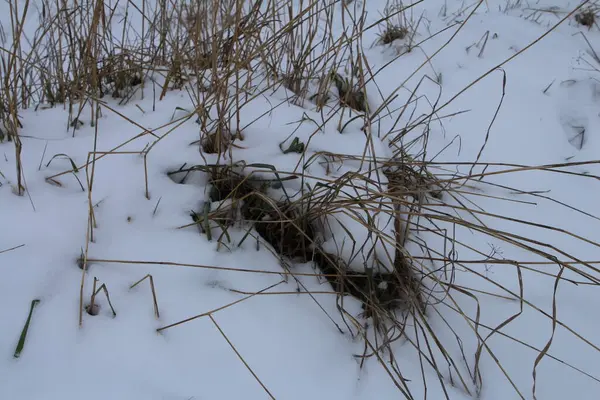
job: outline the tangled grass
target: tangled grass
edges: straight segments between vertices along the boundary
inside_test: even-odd
[[[163,137],[142,129],[142,135],[155,136],[153,144],[139,154],[145,159],[166,135],[175,135],[181,123],[194,118],[199,126],[201,164],[172,172],[178,176],[196,171],[207,175],[210,193],[201,210],[193,211],[191,225],[198,226],[203,235],[228,247],[242,245],[231,241],[228,229],[245,229],[244,241],[251,237],[269,248],[282,262],[282,271],[293,278],[295,263],[313,263],[316,275],[336,295],[338,308],[347,326],[342,331],[365,341],[363,358],[376,357],[406,398],[413,398],[393,351],[399,339],[416,348],[422,363],[436,371],[443,388],[450,384],[477,398],[484,383],[480,361],[485,353],[498,360],[489,339],[497,334],[531,348],[502,331],[528,308],[550,320],[554,329],[564,323],[527,300],[520,277],[524,270],[560,281],[567,270],[589,285],[599,284],[598,269],[583,259],[535,240],[488,226],[481,218],[504,219],[480,209],[476,199],[483,195],[474,185],[484,186],[489,175],[537,170],[556,174],[569,164],[546,166],[503,165],[504,171],[462,174],[450,173],[451,166],[430,162],[414,143],[426,143],[428,129],[434,116],[456,98],[435,107],[426,115],[403,118],[404,111],[414,100],[417,88],[404,107],[393,115],[405,125],[380,134],[389,146],[394,157],[380,158],[370,150],[362,157],[346,154],[309,154],[309,142],[283,150],[297,154],[299,165],[309,165],[318,156],[335,164],[352,163],[368,166],[291,193],[287,183],[312,178],[304,170],[282,171],[271,165],[241,165],[233,153],[243,140],[244,129],[255,121],[242,121],[241,110],[257,98],[283,87],[290,93],[288,103],[329,111],[314,131],[321,132],[327,122],[340,115],[340,133],[349,122],[342,119],[346,109],[352,109],[370,143],[375,134],[372,129],[398,91],[376,102],[368,101],[378,95],[365,89],[376,77],[364,57],[362,38],[370,30],[384,25],[380,40],[384,45],[411,37],[419,23],[409,23],[408,13],[412,5],[396,4],[373,26],[365,26],[362,18],[344,19],[345,35],[334,34],[339,12],[365,15],[358,2],[272,0],[250,4],[239,0],[182,3],[154,2],[127,3],[124,18],[102,1],[88,0],[77,3],[55,3],[45,0],[35,35],[25,41],[24,28],[32,8],[28,0],[11,6],[12,36],[0,54],[0,122],[0,138],[14,142],[19,196],[27,191],[22,171],[21,110],[46,105],[68,109],[68,126],[75,127],[85,112],[98,133],[101,110],[110,110],[107,94],[126,105],[134,97],[155,96],[155,108],[169,91],[186,90],[196,108],[170,123]],[[471,246],[452,234],[459,226],[523,250],[544,260],[540,266],[555,265],[558,272],[550,272],[521,260],[507,260]],[[480,313],[467,310],[458,298],[465,297],[478,304],[482,296],[502,297],[518,303],[521,311],[493,327],[482,324]],[[430,322],[431,315],[446,322],[456,316],[466,324],[478,345],[473,354],[457,359],[446,347],[463,344],[450,322],[447,327],[457,343],[449,344]],[[89,207],[87,245],[93,240],[96,218],[92,201],[94,162],[113,152],[95,154],[96,148],[87,163],[47,178],[49,183],[59,184],[63,176],[85,170]],[[352,243],[350,258],[324,249],[321,243],[335,221],[343,227]],[[511,284],[495,281],[483,272],[485,264],[513,265],[518,274]],[[358,257],[374,254],[375,242],[391,250],[357,271],[349,264]],[[344,298],[351,295],[363,303],[363,316],[353,315],[344,308]],[[80,325],[84,308],[83,284],[87,263],[109,260],[91,259],[86,248],[82,257]],[[471,288],[456,283],[457,270],[473,276]],[[482,256],[480,260],[462,260],[456,257],[461,248]],[[369,232],[368,243],[353,237],[357,229]],[[251,166],[273,176],[266,180],[247,170]],[[538,360],[552,356],[548,346],[538,350]],[[395,228],[384,230],[376,219]],[[458,26],[458,30],[468,22],[473,12]],[[582,337],[594,352],[599,349]],[[513,380],[497,361],[508,381]],[[515,385],[515,396],[525,397]],[[343,226],[350,219],[355,225]]]

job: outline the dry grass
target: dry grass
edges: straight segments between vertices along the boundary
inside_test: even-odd
[[[600,6],[596,5],[592,5],[583,9],[575,15],[575,21],[579,24],[590,29],[597,25],[597,19],[600,12]]]
[[[231,241],[228,229],[238,229],[241,219],[247,223],[244,240],[252,236],[292,267],[280,273],[296,279],[293,262],[314,262],[315,276],[329,286],[324,290],[333,292],[347,329],[337,328],[365,341],[363,360],[372,357],[380,362],[405,398],[413,398],[394,352],[396,342],[402,339],[415,348],[422,363],[423,384],[427,387],[426,368],[438,371],[441,387],[454,386],[477,398],[484,383],[480,363],[483,354],[491,355],[509,382],[513,382],[488,339],[497,334],[539,353],[533,372],[542,358],[555,358],[549,351],[551,341],[541,350],[503,332],[502,328],[519,318],[524,308],[542,315],[556,326],[563,326],[594,351],[600,351],[592,342],[527,300],[520,276],[524,270],[553,278],[558,286],[565,270],[577,275],[583,284],[596,285],[600,282],[597,268],[591,263],[547,244],[488,226],[482,220],[505,218],[485,212],[476,205],[481,192],[472,188],[475,181],[481,187],[491,175],[536,170],[559,174],[565,166],[506,166],[505,171],[462,175],[450,172],[453,166],[431,163],[416,142],[426,143],[428,129],[443,108],[498,68],[491,69],[443,105],[434,99],[429,115],[408,115],[418,91],[418,86],[402,109],[392,111],[401,125],[379,135],[389,141],[395,157],[391,159],[341,154],[308,155],[309,141],[290,150],[300,154],[297,170],[279,171],[268,165],[256,166],[276,176],[268,182],[231,163],[233,149],[242,144],[244,130],[255,121],[242,121],[241,112],[253,100],[282,87],[291,94],[287,102],[310,108],[313,101],[324,120],[314,122],[316,135],[344,107],[357,111],[370,147],[375,133],[372,128],[407,81],[420,72],[418,68],[386,98],[378,98],[383,105],[371,111],[368,100],[381,94],[366,91],[367,83],[374,82],[378,72],[371,69],[364,55],[362,37],[368,30],[384,27],[380,42],[409,41],[409,52],[418,26],[409,16],[411,5],[389,7],[377,25],[364,26],[364,10],[354,7],[355,17],[342,20],[346,35],[334,35],[340,6],[349,12],[353,3],[273,0],[252,5],[238,0],[181,3],[155,2],[127,3],[128,13],[123,17],[100,0],[86,0],[70,10],[48,0],[34,36],[25,41],[23,27],[31,5],[28,0],[11,9],[11,39],[0,52],[0,138],[13,142],[16,155],[17,194],[23,195],[27,189],[22,172],[21,110],[47,104],[68,110],[68,127],[85,117],[99,132],[100,113],[116,113],[104,96],[116,97],[121,105],[134,98],[153,97],[155,110],[169,90],[186,91],[196,108],[152,132],[139,122],[127,120],[139,134],[108,152],[91,151],[86,163],[48,178],[55,185],[66,175],[85,170],[89,205],[88,234],[80,263],[82,268],[79,323],[83,323],[85,307],[83,291],[89,262],[143,263],[132,260],[106,260],[88,257],[96,223],[93,200],[95,162],[109,155],[124,154],[119,149],[140,136],[153,137],[154,143],[139,154],[144,158],[189,119],[197,120],[203,155],[205,163],[173,171],[179,176],[196,170],[208,175],[211,203],[231,200],[233,205],[212,210],[208,201],[192,215],[201,232],[226,247],[242,245]],[[319,239],[339,214],[353,220],[380,242],[392,246],[394,252],[383,255],[394,270],[382,271],[370,264],[362,274],[351,270],[342,256],[323,250]],[[482,249],[475,249],[451,233],[462,227],[547,260],[559,269],[551,273],[524,260],[505,260]],[[371,167],[338,178],[322,179],[319,185],[293,195],[286,190],[288,180],[303,180],[306,176],[301,166],[320,161],[337,166],[347,161]],[[479,314],[466,310],[464,305],[488,296],[506,298],[518,304],[520,311],[495,327],[482,325]],[[445,333],[452,332],[456,343],[451,343],[430,324],[430,317],[465,322],[478,345],[475,353],[456,358],[445,348],[463,343],[449,322]],[[485,275],[485,265],[497,263],[514,266],[517,278],[509,286]],[[495,292],[456,284],[456,270],[469,274]],[[343,299],[350,294],[363,302],[364,315],[359,317],[345,311]],[[271,398],[272,394],[246,363],[214,319],[215,311],[206,314]],[[369,250],[370,244],[355,240],[349,226],[354,258]],[[373,221],[372,214],[394,225],[394,234],[380,230]],[[463,260],[455,256],[463,248],[481,255],[480,260]],[[422,65],[426,65],[447,45],[475,12],[475,6],[450,39]],[[96,295],[102,288],[110,305],[105,285],[93,290],[87,309],[93,315]],[[424,230],[438,239],[433,246],[422,240]],[[390,185],[374,183],[374,177],[386,175]],[[282,198],[269,197],[269,189],[281,190]],[[406,136],[419,132],[419,138],[405,144]],[[242,273],[268,273],[249,269],[229,269]],[[183,265],[192,268],[223,269],[217,266]],[[591,243],[569,232],[560,232],[569,237]],[[515,399],[526,395],[515,385]],[[529,45],[497,67],[527,51]],[[146,196],[150,198],[146,166]],[[155,313],[159,310],[153,289]],[[173,265],[166,261],[155,261],[160,265]],[[344,125],[340,116],[340,133]]]

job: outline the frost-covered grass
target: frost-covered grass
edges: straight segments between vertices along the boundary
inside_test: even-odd
[[[488,0],[471,3],[452,2],[244,0],[170,2],[9,0],[0,7],[0,315],[1,327],[0,398],[40,399],[103,398],[144,399],[258,398],[299,399],[445,398],[528,399],[596,398],[600,380],[597,304],[600,257],[598,237],[600,69],[596,2]]]

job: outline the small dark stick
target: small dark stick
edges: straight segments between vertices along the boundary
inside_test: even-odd
[[[40,301],[39,299],[34,299],[31,303],[29,314],[26,322],[21,333],[20,338],[18,343],[14,354],[14,358],[19,358],[24,346],[28,330],[32,316],[33,311],[36,306]]]

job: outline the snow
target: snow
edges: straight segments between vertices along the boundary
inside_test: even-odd
[[[22,110],[23,164],[27,195],[15,196],[16,175],[13,143],[0,143],[0,399],[261,399],[269,396],[246,367],[245,361],[275,399],[340,399],[403,398],[400,390],[374,356],[361,367],[356,355],[364,353],[364,340],[349,335],[329,285],[318,280],[311,265],[294,265],[295,278],[282,275],[282,264],[267,245],[244,239],[245,229],[230,229],[233,244],[226,247],[191,228],[190,210],[199,210],[206,197],[207,176],[197,173],[184,184],[177,184],[165,174],[182,166],[216,162],[216,155],[199,153],[196,118],[185,119],[172,133],[170,123],[195,108],[186,90],[172,90],[154,108],[151,89],[125,105],[109,100],[100,117],[97,151],[110,151],[130,139],[134,140],[96,162],[91,198],[97,223],[89,250],[90,263],[83,290],[88,300],[95,277],[107,287],[117,315],[113,318],[105,297],[98,294],[99,316],[83,315],[83,326],[78,325],[81,273],[76,260],[86,248],[89,190],[82,191],[72,173],[57,178],[63,187],[48,184],[46,177],[72,169],[70,160],[52,155],[67,154],[78,167],[85,164],[94,146],[95,128],[87,121],[75,132],[67,127],[67,111],[59,107]],[[481,400],[531,398],[535,360],[553,334],[553,306],[559,321],[548,354],[537,366],[536,399],[596,399],[599,388],[600,366],[596,335],[600,328],[596,310],[600,295],[595,285],[560,282],[555,292],[555,278],[539,273],[558,274],[558,265],[492,263],[465,265],[478,273],[468,273],[457,265],[455,284],[512,298],[480,294],[477,301],[456,291],[437,290],[435,296],[452,299],[436,306],[427,319],[451,358],[469,362],[450,367],[437,347],[420,354],[410,342],[424,337],[411,324],[407,338],[391,344],[412,397],[469,399],[453,369],[458,369],[474,394],[474,385],[468,379],[479,342],[467,320],[448,306],[460,307],[473,320],[479,310],[481,339],[522,308],[515,296],[522,288],[527,303],[519,316],[486,341],[498,362],[484,348],[479,366],[483,381]],[[388,141],[406,125],[432,112],[433,104],[442,105],[475,80],[538,38],[563,16],[546,14],[532,22],[529,9],[556,6],[568,11],[579,4],[573,1],[513,2],[487,1],[438,55],[428,60],[456,31],[458,24],[387,65],[366,87],[373,110],[404,81],[409,81],[384,113],[368,141],[359,122],[350,122],[340,135],[338,120],[350,121],[354,115],[337,111],[320,130],[311,120],[323,123],[323,115],[311,104],[300,107],[284,101],[289,95],[283,88],[258,96],[242,109],[243,147],[232,151],[233,162],[243,162],[264,177],[274,177],[265,164],[293,174],[321,152],[339,155],[393,157]],[[595,161],[600,150],[600,72],[591,70],[584,60],[594,63],[583,35],[600,51],[598,28],[582,29],[571,18],[539,43],[476,83],[436,115],[442,119],[431,123],[425,158],[440,163],[433,171],[446,180],[468,172],[479,151],[490,134],[479,162],[533,166]],[[583,213],[597,215],[599,165],[593,162],[559,168],[571,174],[535,170],[500,174],[513,166],[489,166],[485,172],[499,171],[482,182],[468,181],[482,196],[468,196],[482,212],[468,214],[457,201],[442,212],[475,222],[478,217],[497,232],[496,238],[465,227],[441,222],[442,231],[422,232],[419,239],[449,256],[443,235],[456,239],[457,260],[480,260],[491,254],[502,259],[540,262],[548,260],[500,238],[505,232],[536,240],[528,245],[566,261],[569,253],[581,260],[600,262],[597,220]],[[363,271],[378,259],[389,270],[391,261],[384,256],[393,246],[374,241],[358,220],[373,216],[380,231],[393,237],[393,224],[381,214],[331,214],[323,248],[351,261],[352,270]],[[467,16],[472,8],[439,0],[426,0],[410,11],[422,19],[417,42]],[[348,160],[331,165],[312,161],[305,172],[309,186],[356,171],[378,181],[358,192],[384,190],[388,182],[371,164]],[[364,33],[365,56],[374,72],[398,56],[395,46],[369,46],[377,40],[377,29]],[[35,310],[21,358],[12,357],[32,299],[42,300]],[[156,329],[214,310],[276,284],[262,293],[213,314],[216,325],[207,315],[157,333]],[[153,276],[160,316],[156,319],[148,280],[130,290],[130,286],[148,274]],[[367,26],[379,19],[386,2],[368,1]],[[142,131],[147,128],[161,139],[147,157],[148,195],[146,199],[144,160],[140,153],[157,138]],[[282,153],[295,136],[308,146],[306,154]],[[344,308],[357,319],[361,310],[358,300],[346,297]],[[418,101],[396,122],[399,110],[415,91]],[[444,373],[440,380],[422,357],[434,357]],[[563,277],[582,283],[586,278],[566,269]],[[425,212],[435,213],[441,209],[434,202],[425,205]],[[353,249],[352,241],[370,243],[364,251]],[[297,197],[300,183],[292,181],[287,188]],[[586,129],[585,141],[578,142],[578,126]],[[86,169],[76,174],[86,188]],[[407,143],[422,132],[414,132],[401,139]],[[416,155],[424,144],[416,143],[409,151]],[[409,250],[419,255],[418,243],[410,243]],[[475,45],[487,34],[485,50]],[[599,271],[579,266],[597,279]],[[502,99],[502,105],[490,129],[490,124]]]

